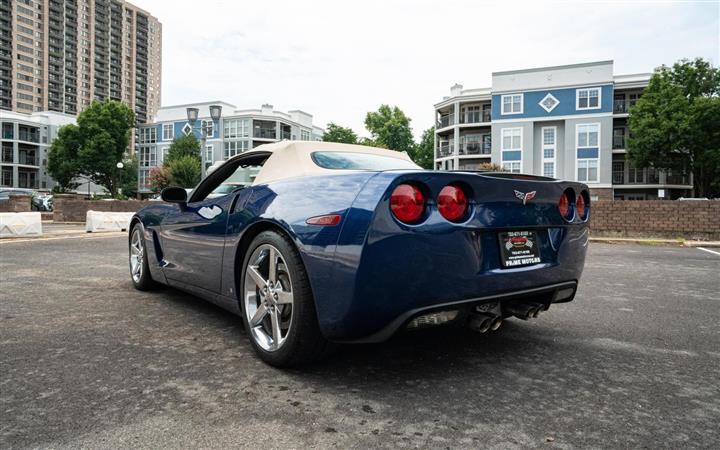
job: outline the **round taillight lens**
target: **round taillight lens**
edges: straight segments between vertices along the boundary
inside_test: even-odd
[[[419,221],[422,217],[425,210],[425,199],[423,194],[418,187],[408,184],[401,184],[395,188],[390,197],[390,208],[394,216],[401,221],[407,223],[414,223]]]
[[[583,220],[585,219],[586,211],[586,207],[585,200],[583,194],[581,194],[577,197],[576,202],[576,207],[577,213],[579,218]]]
[[[561,196],[558,204],[558,208],[561,216],[566,220],[571,220],[570,198],[567,192],[563,192]]]
[[[446,219],[454,222],[463,219],[468,209],[468,200],[464,191],[459,187],[452,185],[448,185],[441,190],[438,196],[437,203],[440,214]]]

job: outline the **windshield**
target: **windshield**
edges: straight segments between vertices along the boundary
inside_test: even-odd
[[[413,169],[421,168],[411,161],[390,157],[364,153],[319,151],[312,153],[312,160],[320,167],[327,169],[356,170],[372,170]]]

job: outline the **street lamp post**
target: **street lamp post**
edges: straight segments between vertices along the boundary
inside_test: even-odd
[[[199,128],[201,140],[201,147],[200,151],[201,155],[201,179],[204,179],[206,172],[206,142],[210,129],[208,126],[204,126],[196,127],[199,113],[199,108],[186,108],[188,122],[193,131]],[[222,105],[210,105],[209,108],[211,118],[213,122],[213,130],[221,117]]]

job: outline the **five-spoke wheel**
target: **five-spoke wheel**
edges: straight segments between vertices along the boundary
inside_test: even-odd
[[[147,290],[153,288],[155,283],[152,279],[149,269],[144,236],[144,228],[140,222],[134,224],[131,230],[129,244],[129,266],[133,285],[140,290]]]

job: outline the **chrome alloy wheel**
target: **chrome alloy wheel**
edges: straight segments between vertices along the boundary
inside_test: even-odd
[[[244,310],[253,340],[264,350],[270,352],[277,351],[284,343],[290,330],[293,308],[293,297],[291,279],[285,260],[277,248],[269,244],[262,244],[254,251],[249,259],[245,274],[244,289]]]
[[[142,237],[142,230],[140,226],[136,226],[131,236],[130,249],[130,257],[129,255],[131,274],[132,278],[135,283],[139,283],[143,274],[144,252],[144,245]]]

